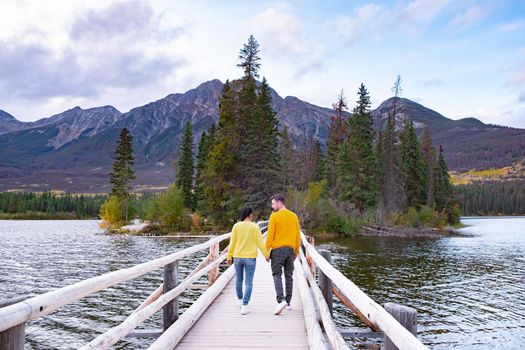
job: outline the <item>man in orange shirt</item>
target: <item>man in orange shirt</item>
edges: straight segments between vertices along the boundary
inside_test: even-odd
[[[298,256],[300,245],[300,227],[298,218],[296,214],[285,207],[285,198],[281,195],[275,195],[272,199],[272,208],[274,211],[270,216],[266,243],[266,247],[270,254],[272,273],[276,292],[277,306],[274,312],[275,316],[279,314],[283,311],[285,307],[290,306],[293,288],[293,281],[294,259]],[[283,270],[284,270],[286,289],[286,295],[283,294],[283,287],[282,278]]]

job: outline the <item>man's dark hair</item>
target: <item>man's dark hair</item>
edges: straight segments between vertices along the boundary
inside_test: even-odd
[[[275,195],[270,199],[277,201],[281,202],[281,203],[285,204],[285,197],[283,195],[279,194]]]

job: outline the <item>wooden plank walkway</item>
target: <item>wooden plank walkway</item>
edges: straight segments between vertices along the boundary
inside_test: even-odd
[[[218,297],[176,347],[176,349],[250,349],[267,348],[290,349],[308,349],[307,334],[297,280],[297,276],[294,271],[294,290],[291,304],[292,310],[285,310],[278,316],[272,314],[276,305],[275,294],[271,272],[270,264],[260,255],[257,260],[253,291],[249,307],[251,312],[246,315],[241,315],[235,291],[235,276],[229,283]]]

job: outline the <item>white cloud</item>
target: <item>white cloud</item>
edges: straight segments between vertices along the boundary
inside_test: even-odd
[[[330,21],[328,24],[336,29],[338,34],[346,43],[351,44],[364,39],[382,30],[386,19],[382,11],[383,10],[381,6],[374,4],[368,4],[354,9],[353,15],[344,16],[340,16],[333,21]]]
[[[489,3],[482,5],[476,4],[469,6],[466,10],[458,12],[458,13],[447,25],[449,30],[453,32],[457,32],[466,30],[482,21],[485,17],[489,14],[493,7],[491,3]]]
[[[407,24],[415,23],[430,22],[434,20],[444,9],[450,2],[450,0],[415,0],[411,2],[401,11],[400,16],[401,19],[410,22]]]
[[[508,32],[516,31],[525,28],[525,20],[517,20],[509,22],[499,25],[497,28],[499,31]]]
[[[313,69],[319,69],[322,65],[322,56],[323,50],[322,46],[309,39],[299,18],[290,13],[288,6],[278,6],[277,8],[271,7],[254,16],[247,24],[261,44],[262,52],[266,52],[281,60],[297,62],[296,69],[296,74],[303,74]]]

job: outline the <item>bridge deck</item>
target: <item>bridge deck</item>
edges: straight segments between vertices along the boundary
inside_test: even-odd
[[[246,315],[241,315],[235,292],[235,276],[229,283],[222,292],[177,346],[177,349],[201,349],[205,348],[222,349],[250,349],[267,348],[290,349],[308,349],[307,336],[299,290],[296,284],[296,276],[294,272],[294,292],[291,305],[293,310],[284,310],[280,316],[273,315],[273,311],[276,305],[275,294],[270,266],[263,257],[258,256],[252,295],[249,307],[251,312]]]

